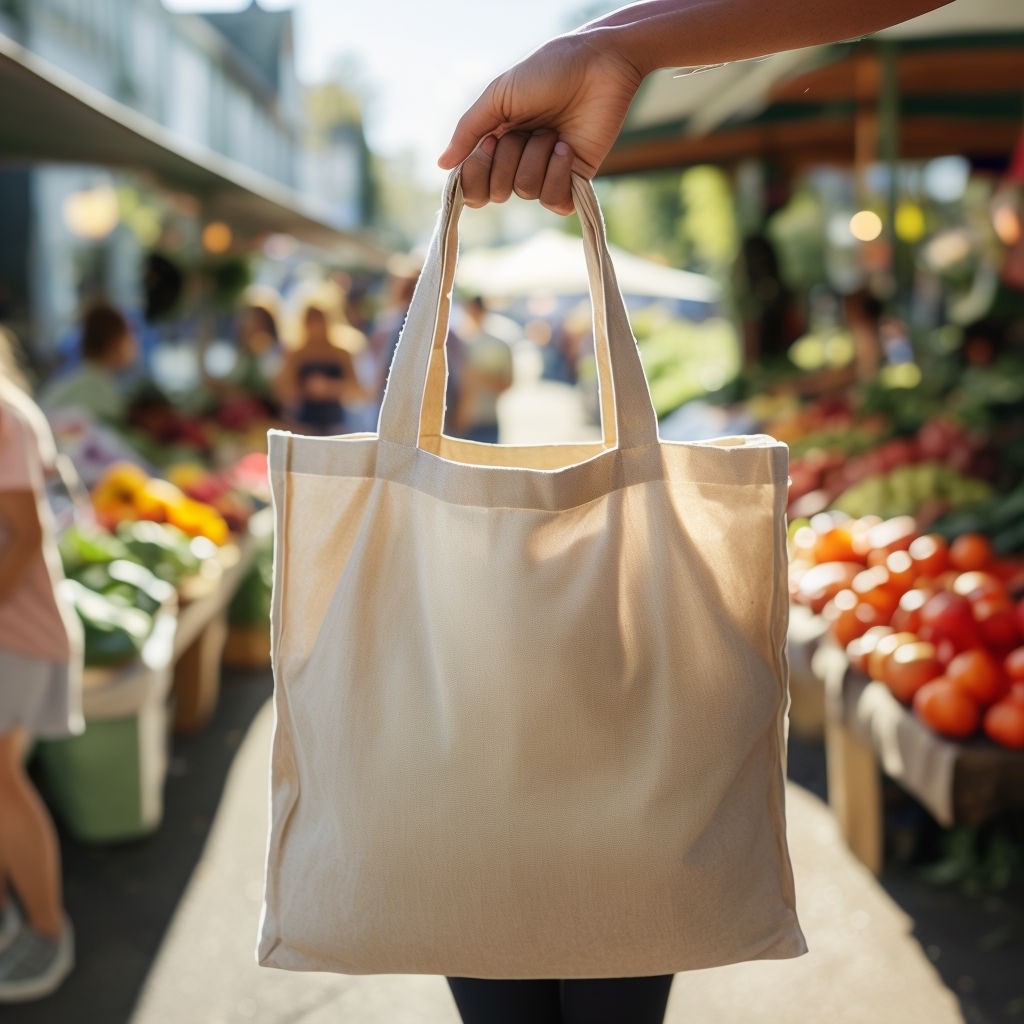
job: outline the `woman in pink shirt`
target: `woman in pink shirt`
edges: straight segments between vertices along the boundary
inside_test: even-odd
[[[20,385],[8,337],[0,330],[0,1004],[41,998],[56,989],[73,967],[73,935],[63,907],[59,845],[52,820],[23,766],[33,737],[59,737],[82,731],[80,706],[81,638],[78,620],[59,594],[62,575],[44,481],[57,453],[44,416]]]

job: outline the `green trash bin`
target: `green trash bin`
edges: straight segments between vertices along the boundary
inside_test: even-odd
[[[150,834],[160,825],[163,815],[163,792],[167,769],[170,734],[169,697],[173,672],[173,647],[177,618],[175,610],[159,613],[139,659],[121,669],[100,686],[83,691],[83,708],[87,728],[80,736],[38,742],[35,753],[47,800],[71,834],[80,841],[99,843],[125,841]]]

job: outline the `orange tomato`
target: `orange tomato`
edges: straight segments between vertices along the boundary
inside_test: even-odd
[[[871,627],[884,624],[881,616],[877,609],[861,601],[852,590],[845,589],[838,592],[826,605],[822,612],[836,641],[845,649],[854,639],[864,634]]]
[[[978,730],[981,719],[981,709],[975,700],[945,677],[940,677],[924,684],[913,697],[912,707],[919,718],[935,731],[945,736],[961,739],[969,737]]]
[[[916,587],[909,590],[902,595],[896,610],[890,621],[892,628],[897,631],[906,631],[917,633],[921,625],[921,609],[933,592],[929,590]]]
[[[907,550],[919,577],[936,578],[948,569],[949,562],[949,547],[945,539],[939,534],[925,534],[914,539]]]
[[[966,693],[983,706],[991,704],[1006,694],[1008,688],[1007,682],[999,660],[985,648],[973,648],[956,654],[950,661],[946,669],[946,675],[950,682]]]
[[[867,673],[867,659],[881,638],[892,633],[893,629],[889,626],[883,625],[877,625],[869,628],[860,636],[853,639],[846,647],[846,655],[851,666],[860,672]]]
[[[922,641],[900,644],[882,663],[882,680],[902,703],[909,704],[919,689],[928,682],[942,675],[942,667],[933,644]]]
[[[827,603],[840,591],[848,588],[860,571],[860,566],[848,562],[837,561],[817,564],[807,569],[797,580],[793,597],[799,603],[805,605],[816,613],[821,612]]]
[[[822,533],[818,534],[814,545],[813,554],[814,560],[818,563],[843,562],[860,562],[860,556],[855,553],[853,549],[851,531],[844,526],[837,525],[829,528]]]
[[[917,642],[919,638],[914,634],[907,632],[894,632],[880,638],[866,659],[866,667],[868,676],[874,680],[885,681],[888,661],[893,654],[900,646]]]
[[[892,582],[890,574],[884,566],[880,565],[864,569],[851,580],[850,587],[863,601],[878,609],[885,620],[889,619],[898,606],[901,593]]]
[[[952,567],[961,571],[981,570],[986,568],[993,560],[993,552],[991,541],[983,534],[971,532],[959,535],[949,547],[949,562]]]
[[[901,595],[911,589],[919,573],[908,551],[898,550],[888,554],[883,565],[889,574],[889,580],[893,587],[899,590]]]
[[[1010,699],[1004,699],[994,704],[984,713],[983,728],[988,737],[1002,746],[1017,750],[1024,750],[1024,703]]]

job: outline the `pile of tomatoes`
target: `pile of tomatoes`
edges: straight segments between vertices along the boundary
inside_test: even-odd
[[[791,599],[824,616],[835,640],[844,647],[851,664],[872,679],[883,683],[926,724],[944,736],[963,740],[981,731],[1001,746],[1024,751],[1024,561],[996,558],[988,538],[978,533],[963,534],[950,541],[935,533],[921,533],[913,517],[849,519],[835,513],[824,513],[791,528]]]

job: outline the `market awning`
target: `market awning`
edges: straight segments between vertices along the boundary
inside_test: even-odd
[[[602,166],[602,175],[707,162],[729,164],[751,157],[766,158],[794,168],[820,162],[853,163],[858,150],[857,113],[876,106],[881,92],[880,47],[887,45],[897,48],[900,154],[903,158],[924,158],[956,152],[984,160],[1008,158],[1024,123],[1024,86],[1020,71],[1024,57],[1024,5],[1017,0],[964,0],[859,41],[787,52],[759,60],[738,62],[692,74],[664,71],[649,78],[636,98],[618,142]]]
[[[9,162],[52,162],[90,164],[132,170],[151,177],[165,187],[197,197],[207,215],[227,221],[240,234],[251,238],[279,232],[331,252],[340,259],[375,267],[384,265],[389,253],[379,244],[333,225],[328,213],[286,186],[185,138],[83,83],[0,32],[0,159]]]

